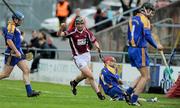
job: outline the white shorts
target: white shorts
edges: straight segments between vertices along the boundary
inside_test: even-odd
[[[90,52],[85,52],[87,53],[80,54],[82,55],[74,56],[74,61],[76,65],[78,68],[79,69],[81,69],[89,65],[91,60],[91,57]]]

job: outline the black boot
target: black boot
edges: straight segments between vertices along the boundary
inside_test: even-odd
[[[31,93],[26,96],[30,97],[36,97],[40,95],[40,91],[31,90],[33,91]]]
[[[73,95],[76,95],[77,94],[77,90],[76,87],[78,83],[74,80],[75,81],[70,81],[70,84]]]
[[[97,95],[100,100],[105,100],[105,96],[102,95],[101,92],[98,92]]]

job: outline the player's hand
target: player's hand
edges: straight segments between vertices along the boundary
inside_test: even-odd
[[[17,58],[21,58],[21,53],[19,51],[15,51],[17,52],[15,53]]]
[[[63,34],[60,34],[64,31],[62,30],[65,30],[66,24],[64,23],[62,23],[60,27],[58,32],[56,34],[57,36],[61,36]]]
[[[65,23],[62,23],[60,29],[63,30],[65,29],[66,25]]]
[[[99,54],[99,58],[104,62],[104,59],[101,53],[102,50],[99,48],[97,48],[97,50]]]
[[[162,45],[160,44],[158,44],[157,47],[158,50],[161,51],[164,49]]]
[[[120,80],[118,80],[118,83],[121,85],[123,85],[123,82]]]
[[[98,53],[101,53],[102,50],[99,48],[97,48]]]

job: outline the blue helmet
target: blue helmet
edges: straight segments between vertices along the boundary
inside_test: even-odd
[[[141,7],[142,11],[145,7],[145,9],[149,9],[153,11],[155,11],[155,7],[153,6],[154,5],[148,2],[144,3]]]
[[[23,20],[24,19],[24,15],[20,12],[18,11],[14,11],[16,12],[12,15],[12,19],[16,18],[15,19]]]

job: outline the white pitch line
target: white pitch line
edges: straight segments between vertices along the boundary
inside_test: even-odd
[[[48,94],[57,95],[52,97],[58,97],[65,98],[72,97],[73,96],[71,92],[71,91],[68,93],[72,95],[65,95],[63,94],[65,93],[60,92],[46,91],[48,90],[44,91],[41,91],[42,94]],[[21,91],[25,91],[25,89],[13,87],[6,87],[7,89]],[[85,95],[87,96],[83,96],[83,98],[78,97],[78,99],[91,98],[97,97],[95,96],[89,96]],[[0,97],[8,97],[6,96],[0,95]],[[49,96],[48,95],[48,97],[49,97]]]

